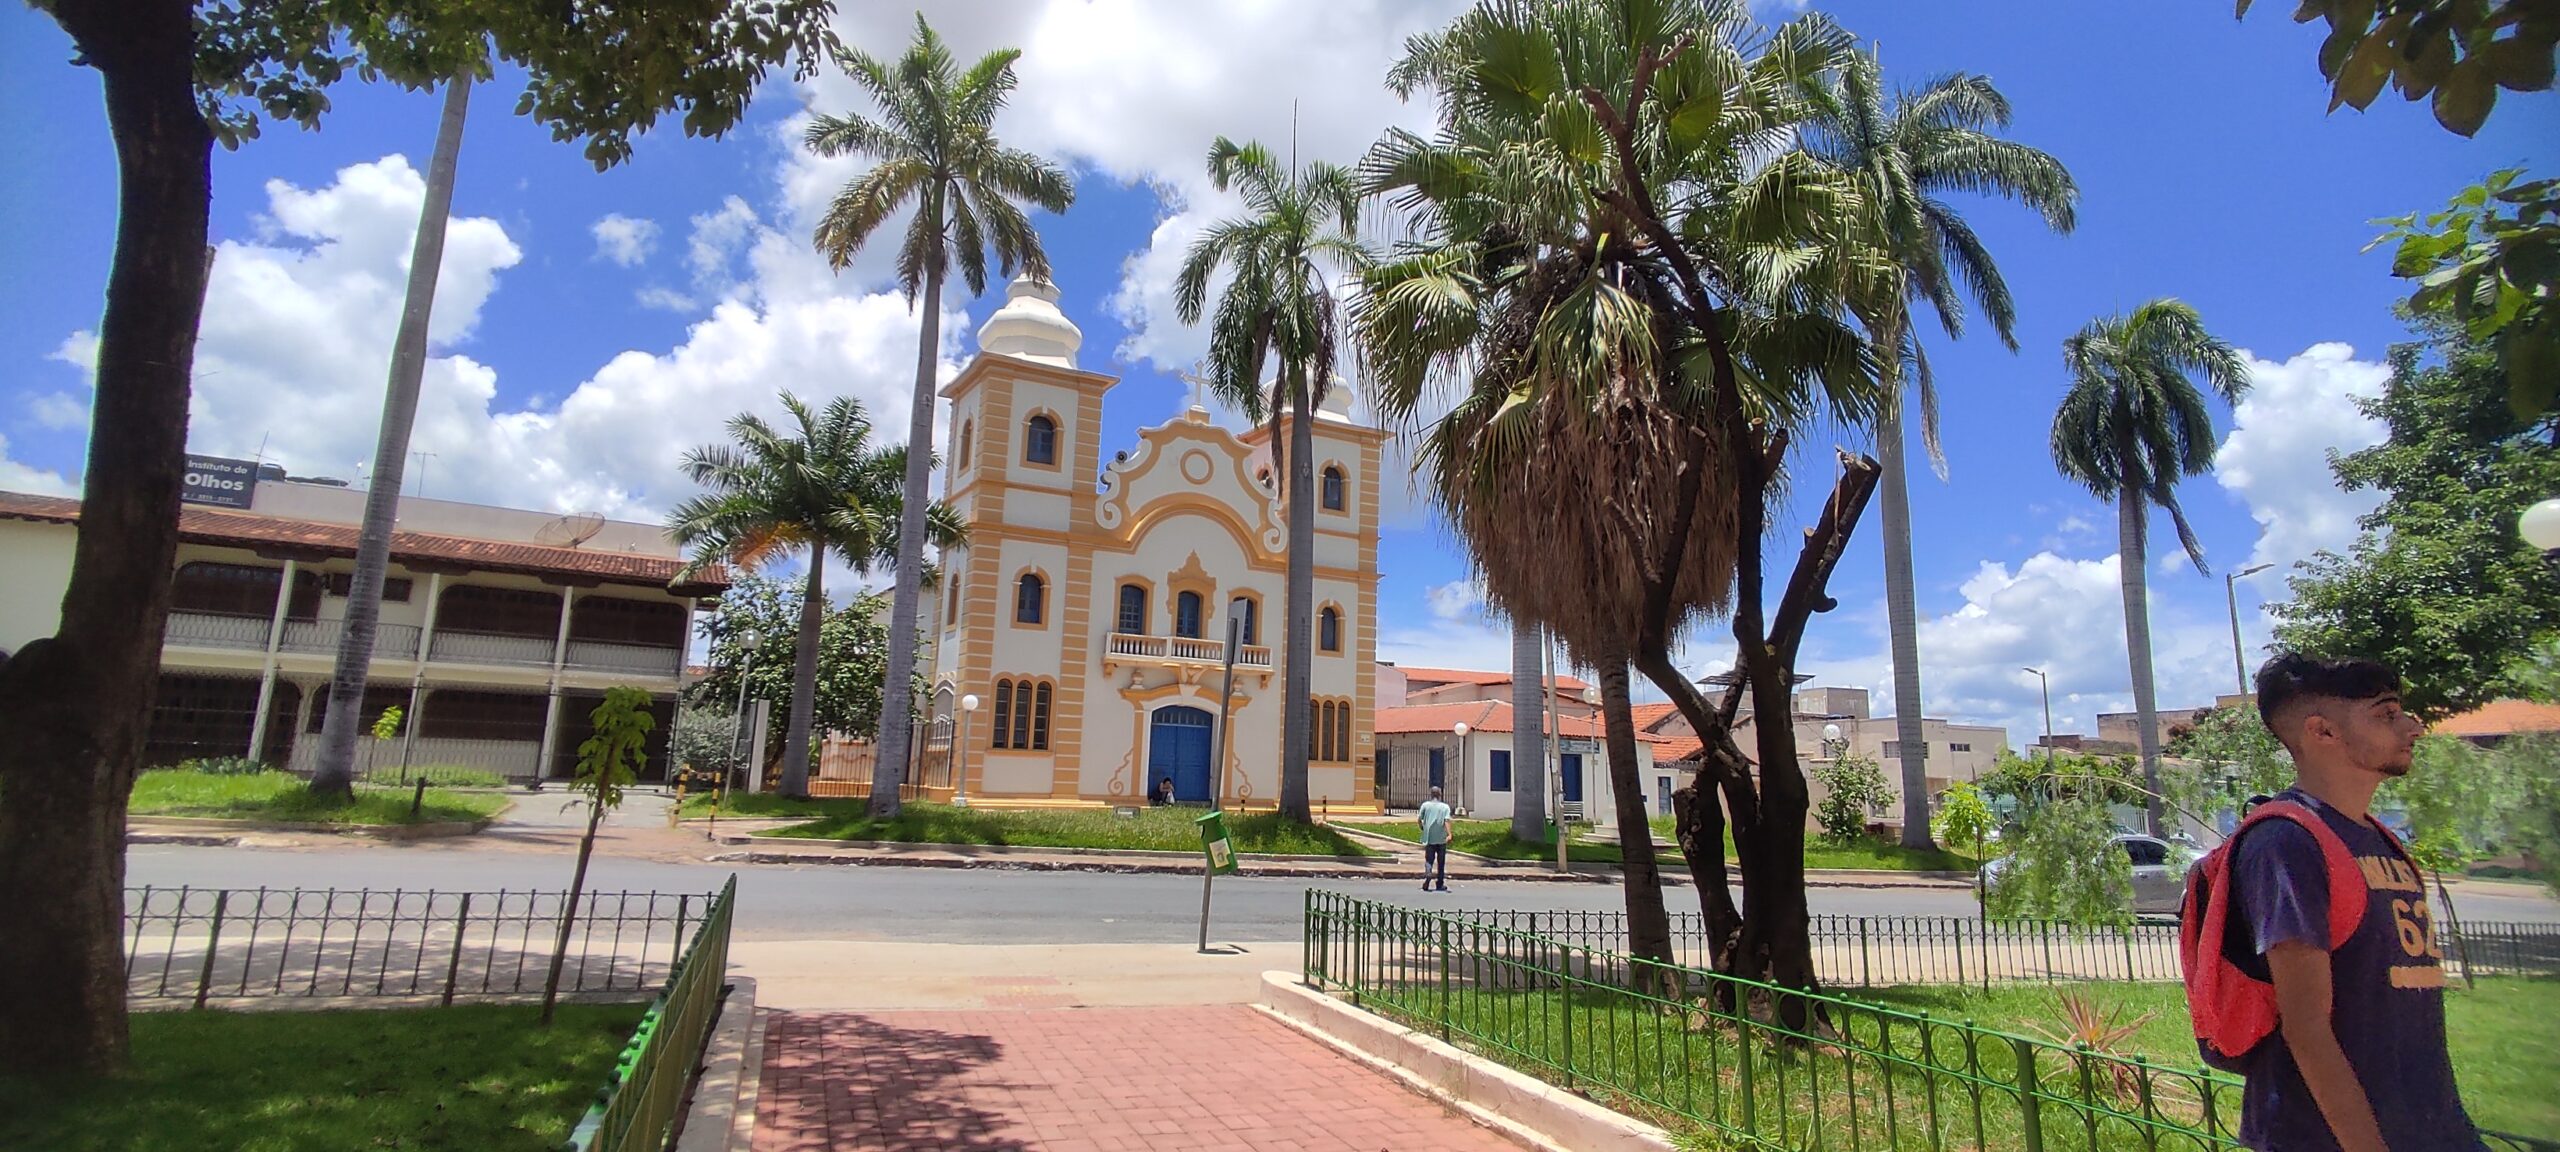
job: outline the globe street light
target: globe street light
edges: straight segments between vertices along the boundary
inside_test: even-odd
[[[2226,595],[2229,608],[2234,648],[2235,670],[2239,685],[2238,692],[2243,695],[2248,694],[2249,690],[2236,603],[2236,580],[2268,569],[2273,565],[2263,563],[2226,574]]]
[[[2547,560],[2560,562],[2560,496],[2541,501],[2525,509],[2519,518],[2519,532],[2529,545],[2543,552]]]
[[[1453,724],[1452,731],[1459,741],[1459,777],[1462,782],[1471,780],[1471,767],[1468,762],[1467,751],[1467,737],[1472,730],[1471,725],[1463,721]],[[1471,788],[1462,783],[1460,790],[1471,793]]]
[[[954,779],[955,795],[953,801],[955,807],[967,807],[965,766],[970,715],[979,707],[980,699],[976,694],[965,694],[960,698],[961,718],[959,737],[952,749],[955,765]]]
[[[1835,723],[1826,723],[1822,730],[1822,751],[1826,759],[1837,759],[1841,754],[1844,741],[1841,727]]]

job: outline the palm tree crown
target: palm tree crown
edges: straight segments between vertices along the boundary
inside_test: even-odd
[[[2148,302],[2128,314],[2094,320],[2064,342],[2064,356],[2073,384],[2057,412],[2050,447],[2058,470],[2107,502],[2148,499],[2169,511],[2185,549],[2200,572],[2206,570],[2203,552],[2173,493],[2177,480],[2211,471],[2217,445],[2211,413],[2192,377],[2201,377],[2206,387],[2227,404],[2237,403],[2250,386],[2246,360],[2229,344],[2207,333],[2195,308],[2173,298]]]
[[[1071,181],[1062,170],[1026,152],[1003,147],[991,125],[1014,87],[1017,50],[992,51],[964,72],[919,12],[913,44],[893,65],[854,50],[842,57],[847,70],[881,111],[879,120],[852,114],[821,116],[806,131],[805,144],[820,155],[866,157],[878,163],[841,191],[815,229],[814,242],[839,272],[895,213],[913,207],[895,265],[907,299],[919,302],[919,337],[907,444],[930,445],[937,408],[939,330],[945,274],[955,261],[971,295],[985,291],[989,247],[1006,277],[1018,268],[1046,280],[1049,267],[1039,237],[1017,200],[1062,213],[1074,199]],[[924,511],[931,494],[927,453],[920,450],[906,460],[881,727],[870,805],[875,816],[894,816],[912,737],[912,685],[918,642]]]
[[[862,574],[897,561],[907,450],[903,447],[873,448],[871,423],[856,400],[840,397],[818,411],[787,392],[780,399],[792,422],[787,432],[752,414],[739,414],[727,424],[732,443],[698,447],[683,456],[682,472],[709,491],[678,504],[668,520],[671,536],[694,551],[682,574],[689,576],[717,563],[756,569],[793,554],[806,554],[807,563],[790,721],[785,740],[783,790],[786,795],[805,795],[819,627],[824,611],[823,574],[828,553]],[[960,541],[965,532],[954,510],[937,504],[926,518],[926,530],[945,546]]]
[[[1028,152],[1004,147],[992,133],[993,120],[1015,87],[1016,48],[991,52],[962,74],[947,47],[919,13],[916,38],[905,55],[891,64],[849,47],[843,56],[846,69],[879,108],[880,120],[849,113],[819,117],[804,132],[806,146],[823,156],[866,156],[878,164],[841,190],[816,228],[815,245],[841,271],[889,218],[911,204],[917,209],[904,234],[896,266],[901,287],[911,300],[955,261],[972,294],[985,291],[988,247],[993,246],[1001,273],[1010,277],[1017,268],[1045,277],[1049,268],[1037,232],[1015,200],[1062,213],[1073,201],[1072,181],[1062,169]]]

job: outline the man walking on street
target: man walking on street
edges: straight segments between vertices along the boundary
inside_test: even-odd
[[[1419,807],[1418,817],[1424,860],[1423,891],[1434,890],[1448,892],[1446,881],[1447,853],[1450,832],[1451,808],[1442,800],[1442,788],[1435,786],[1430,789],[1430,798]]]
[[[2308,809],[2318,823],[2273,818],[2252,824],[2230,849],[2231,916],[2221,955],[2248,977],[2273,985],[2276,1029],[2241,1056],[2245,1083],[2239,1142],[2249,1148],[2287,1152],[2473,1152],[2484,1147],[2458,1096],[2445,1033],[2442,971],[2424,884],[2413,862],[2369,814],[2370,801],[2384,781],[2408,774],[2421,725],[2402,710],[2397,673],[2368,661],[2323,661],[2285,653],[2269,661],[2256,676],[2261,722],[2288,748],[2298,772],[2294,786],[2272,799]]]

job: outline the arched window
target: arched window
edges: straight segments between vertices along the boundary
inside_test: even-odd
[[[1038,574],[1025,573],[1018,581],[1015,614],[1016,624],[1040,626],[1045,620],[1045,583]]]
[[[1052,687],[1050,682],[1044,680],[1037,683],[1032,711],[1033,719],[1030,747],[1035,750],[1047,750],[1049,746],[1049,724],[1051,707]]]
[[[1321,651],[1337,653],[1341,651],[1341,623],[1339,611],[1328,605],[1320,611],[1318,625],[1318,646]]]
[[[1333,730],[1335,715],[1333,704],[1328,699],[1314,702],[1316,737],[1312,755],[1315,760],[1328,762],[1332,760]]]
[[[1328,465],[1322,472],[1320,487],[1321,504],[1324,509],[1332,511],[1341,511],[1345,509],[1345,476],[1339,467]]]
[[[974,426],[974,421],[964,421],[959,437],[956,456],[956,468],[964,471],[970,466]]]
[[[1259,602],[1250,596],[1238,596],[1233,599],[1232,604],[1240,607],[1240,615],[1242,623],[1240,643],[1248,645],[1258,645],[1258,614]]]
[[[1000,679],[996,684],[994,721],[992,730],[991,747],[1002,750],[1013,746],[1009,742],[1014,713],[1012,705],[1013,681]]]
[[[946,609],[946,625],[955,624],[958,618],[961,595],[961,576],[957,571],[947,572],[948,585]]]
[[[1147,588],[1137,584],[1124,584],[1119,587],[1116,626],[1116,631],[1133,635],[1144,635],[1147,631]]]
[[[1202,637],[1202,598],[1197,592],[1184,591],[1177,594],[1176,603],[1175,634],[1180,637],[1197,639]]]
[[[1046,414],[1035,414],[1027,420],[1024,450],[1024,458],[1027,463],[1053,466],[1057,464],[1057,423]]]

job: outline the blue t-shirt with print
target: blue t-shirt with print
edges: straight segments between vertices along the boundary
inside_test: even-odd
[[[2347,817],[2298,789],[2277,797],[2312,809],[2344,843],[2365,880],[2368,906],[2354,934],[2331,954],[2333,999],[2332,1028],[2372,1107],[2390,1152],[2472,1152],[2483,1147],[2456,1091],[2446,1043],[2442,994],[2444,976],[2423,878],[2377,827]],[[2329,886],[2323,851],[2308,829],[2278,819],[2252,827],[2234,850],[2232,881],[2239,921],[2251,936],[2226,953],[2243,971],[2260,980],[2269,978],[2264,954],[2280,942],[2301,941],[2327,949]],[[2279,1030],[2247,1053],[2240,1143],[2265,1152],[2334,1152],[2339,1146]]]

